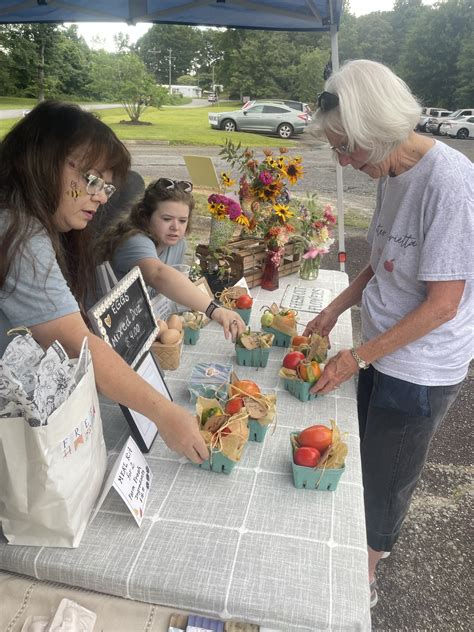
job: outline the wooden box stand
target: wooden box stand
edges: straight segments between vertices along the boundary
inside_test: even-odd
[[[262,240],[250,239],[238,239],[229,242],[228,246],[222,251],[218,250],[217,253],[222,252],[222,257],[227,259],[230,270],[230,278],[235,282],[244,276],[250,289],[260,284],[263,273],[263,269],[266,257],[266,249]],[[282,276],[288,275],[298,270],[300,265],[300,253],[295,252],[295,244],[289,241],[286,245],[279,269],[279,275]],[[208,272],[208,262],[207,258],[210,252],[208,245],[201,244],[197,246],[196,253],[199,258],[202,271],[205,276]]]

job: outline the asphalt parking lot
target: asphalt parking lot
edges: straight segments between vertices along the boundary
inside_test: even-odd
[[[379,564],[379,604],[372,610],[373,631],[437,631],[462,632],[472,629],[472,550],[470,532],[470,517],[472,513],[472,421],[474,417],[474,373],[472,369],[455,403],[433,441],[425,469],[399,540],[391,556]],[[179,147],[162,145],[130,144],[134,168],[147,178],[166,177],[184,179],[189,178],[182,155],[203,155],[213,157],[218,172],[226,166],[218,157],[219,147]],[[305,135],[297,143],[296,153],[302,154],[305,176],[296,190],[318,192],[324,200],[335,201],[335,180],[333,160],[328,146]],[[344,195],[347,206],[370,218],[374,204],[376,183],[365,175],[348,168],[344,172]],[[347,272],[352,279],[368,260],[368,247],[362,230],[346,231]],[[474,161],[474,140],[441,139]],[[338,269],[336,251],[324,258],[323,267]],[[360,335],[358,309],[353,309],[354,339]]]

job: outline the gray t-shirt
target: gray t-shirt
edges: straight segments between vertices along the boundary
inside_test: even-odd
[[[119,280],[133,268],[139,260],[146,258],[152,258],[159,259],[164,263],[171,266],[183,263],[184,257],[186,250],[186,241],[182,240],[173,246],[168,247],[158,253],[155,244],[149,237],[142,233],[133,235],[122,243],[116,250],[111,262],[112,267],[116,275]]]
[[[396,177],[385,177],[379,182],[376,208],[367,239],[373,244],[370,262],[375,274],[363,292],[362,303],[362,335],[365,342],[387,331],[426,299],[426,281],[466,280],[464,293],[456,316],[419,339],[376,361],[373,365],[382,373],[421,385],[452,385],[464,380],[473,354],[474,336],[473,321],[473,279],[474,165],[464,156],[443,143],[437,142],[414,167]]]
[[[46,322],[79,311],[78,305],[58,265],[53,247],[48,234],[44,231],[29,238],[21,256],[17,255],[13,260],[5,284],[0,290],[0,357],[11,340],[6,334],[9,329],[22,326],[28,327]],[[0,217],[0,232],[5,231],[7,226],[6,218]]]

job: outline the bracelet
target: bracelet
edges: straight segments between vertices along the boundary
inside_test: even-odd
[[[205,315],[210,319],[212,319],[212,315],[216,309],[220,308],[221,306],[217,301],[213,300],[212,299],[210,303],[208,306],[205,311]]]
[[[364,370],[369,368],[370,367],[370,363],[368,363],[360,357],[357,353],[353,347],[350,351],[359,368]]]

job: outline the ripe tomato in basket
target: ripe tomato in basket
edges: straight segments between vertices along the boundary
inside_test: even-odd
[[[225,406],[225,413],[232,416],[233,415],[237,413],[243,408],[244,404],[243,399],[240,397],[235,397],[235,398],[228,400]]]
[[[321,457],[320,452],[316,448],[310,447],[300,447],[295,450],[294,455],[294,464],[307,467],[316,467]]]
[[[256,383],[250,380],[242,380],[234,382],[230,389],[231,396],[236,395],[242,395],[246,394],[251,396],[255,396],[261,393],[260,389]]]
[[[239,309],[248,309],[252,307],[253,301],[252,297],[248,294],[244,294],[237,298],[236,303],[236,308]]]
[[[301,361],[305,360],[305,357],[303,353],[298,351],[295,351],[288,353],[284,356],[282,364],[287,369],[296,370],[297,366],[301,363]]]
[[[332,430],[326,426],[322,425],[314,425],[305,429],[298,435],[297,440],[299,446],[316,448],[321,454],[332,444]]]

